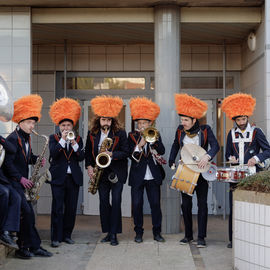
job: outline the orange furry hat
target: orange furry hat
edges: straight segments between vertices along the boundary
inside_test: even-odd
[[[136,97],[138,98],[133,98],[131,99],[129,104],[130,106],[131,115],[133,119],[134,120],[145,119],[153,121],[157,118],[160,112],[160,108],[157,104],[153,102],[149,99],[145,97]]]
[[[252,116],[256,103],[256,99],[254,98],[250,95],[242,93],[237,93],[227,97],[223,100],[221,108],[224,113],[231,119],[235,118],[235,117],[244,115],[248,116]]]
[[[60,122],[65,119],[68,119],[73,121],[73,125],[76,125],[77,122],[80,117],[81,112],[81,108],[79,103],[75,100],[70,98],[61,98],[53,103],[50,108],[49,114],[51,118],[55,125],[59,125]]]
[[[14,102],[14,112],[12,120],[13,122],[18,123],[22,121],[23,120],[33,117],[37,117],[39,122],[41,115],[41,111],[43,103],[42,98],[38,95],[32,94],[34,95],[28,95],[21,98]]]
[[[123,101],[120,97],[116,96],[116,97],[111,96],[107,96],[103,95],[104,96],[98,96],[92,99],[90,102],[92,109],[93,113],[98,116],[101,117],[106,117],[113,118],[117,117],[121,110],[123,106]]]
[[[199,99],[194,97],[187,94],[175,94],[175,100],[176,110],[179,115],[189,116],[190,117],[198,119],[202,118],[205,114],[208,108],[208,104],[204,102]]]

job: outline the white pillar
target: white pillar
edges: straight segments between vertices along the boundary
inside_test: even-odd
[[[1,7],[0,10],[0,75],[6,82],[15,100],[23,96],[31,93],[31,20],[31,9],[26,7]],[[0,133],[5,136],[12,132],[16,125],[12,122],[4,123],[0,121]]]
[[[265,12],[265,16],[263,21],[264,25],[265,41],[265,47],[264,45],[265,51],[265,92],[261,94],[263,94],[265,99],[265,108],[266,134],[268,141],[270,140],[270,3],[269,1],[265,1],[265,6],[264,8]]]
[[[174,99],[174,94],[180,92],[180,7],[175,5],[162,5],[155,7],[155,101],[161,108],[161,112],[156,124],[161,134],[166,151],[166,155],[167,161],[169,156],[171,145],[172,145],[176,129],[179,123],[179,118],[175,110]],[[162,188],[162,211],[163,217],[162,228],[162,232],[167,233],[178,233],[180,229],[180,198],[179,193],[169,188],[169,184],[172,174],[172,172],[167,165],[166,168],[166,178],[163,183]]]

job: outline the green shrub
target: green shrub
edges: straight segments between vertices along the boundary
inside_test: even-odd
[[[267,193],[270,192],[270,171],[262,171],[258,173],[247,177],[243,179],[238,183],[237,188],[237,189],[246,190],[250,190],[259,192],[263,192]]]

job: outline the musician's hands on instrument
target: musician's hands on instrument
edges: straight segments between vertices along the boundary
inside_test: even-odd
[[[201,159],[198,164],[198,168],[200,169],[204,169],[208,163],[209,161],[209,157],[206,153]]]
[[[176,167],[175,166],[175,162],[173,160],[169,160],[169,166],[173,171]]]
[[[46,164],[46,159],[47,158],[43,157],[41,163],[41,167],[44,167]]]
[[[30,180],[24,177],[21,177],[20,182],[23,186],[24,188],[29,189],[33,186],[33,182]]]
[[[74,146],[77,142],[75,140],[71,140],[71,145]]]
[[[250,167],[255,166],[257,162],[255,158],[253,157],[249,159],[247,164],[249,168]]]
[[[87,168],[87,172],[90,179],[92,182],[93,174],[93,168],[90,164]]]
[[[238,163],[238,158],[237,160],[235,156],[230,156],[229,159],[230,162],[233,163]]]
[[[108,151],[105,151],[105,153],[109,155],[111,158],[112,156],[112,152]]]
[[[67,130],[63,130],[62,133],[62,138],[66,141],[67,140],[67,136],[69,131]]]
[[[145,139],[142,137],[141,138],[141,139],[138,145],[139,149],[142,150],[142,149],[146,143]]]

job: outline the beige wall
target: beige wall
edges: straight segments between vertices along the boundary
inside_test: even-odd
[[[241,91],[251,94],[252,96],[256,98],[256,106],[254,115],[251,118],[251,122],[255,121],[254,122],[266,132],[267,132],[266,125],[266,112],[267,104],[265,96],[266,96],[265,85],[265,37],[265,26],[263,21],[262,23],[256,32],[256,37],[257,39],[256,50],[252,53],[247,46],[246,39],[242,45],[242,60],[241,85]]]
[[[154,45],[133,45],[105,46],[101,45],[97,46],[91,45],[68,45],[67,69],[70,71],[142,71],[154,71]],[[221,71],[223,66],[222,61],[222,55],[223,45],[185,45],[181,45],[181,71]],[[33,48],[33,71],[48,71],[63,70],[64,62],[64,46],[58,45],[35,45]],[[229,45],[227,48],[227,70],[233,71],[237,71],[241,70],[241,45]]]

